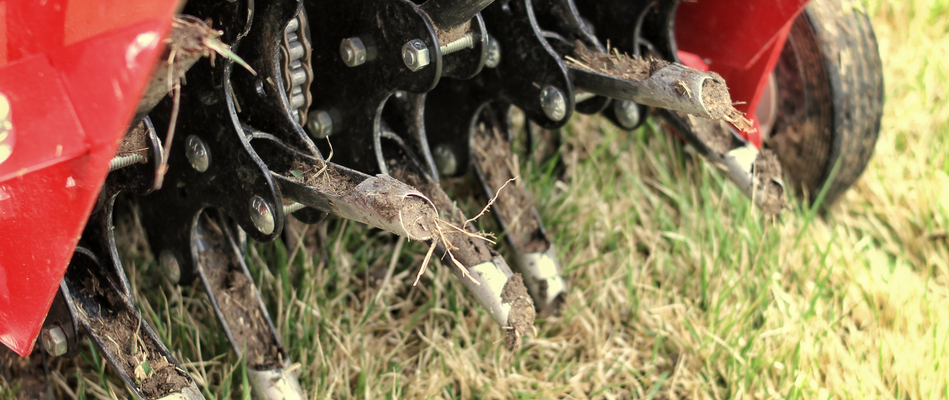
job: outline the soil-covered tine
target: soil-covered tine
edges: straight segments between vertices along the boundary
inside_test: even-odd
[[[495,199],[491,205],[493,213],[514,253],[517,271],[521,273],[541,317],[555,314],[566,297],[567,285],[562,276],[557,253],[544,228],[523,182],[516,174],[515,159],[511,150],[511,144],[500,131],[490,108],[483,113],[480,123],[474,125],[471,135],[473,142],[473,168],[486,197]]]
[[[305,395],[294,373],[288,373],[291,363],[250,274],[235,240],[233,224],[214,210],[207,210],[199,218],[194,235],[193,251],[197,254],[197,271],[220,323],[233,349],[247,360],[248,376],[255,398],[268,400],[287,399],[304,399]]]
[[[80,246],[76,250],[61,284],[61,289],[70,313],[79,330],[89,337],[100,353],[126,385],[136,399],[204,399],[194,381],[175,359],[134,306],[131,299],[117,286],[115,280],[91,251]]]
[[[534,305],[520,274],[514,273],[505,260],[488,246],[487,237],[474,231],[461,211],[454,207],[454,202],[435,181],[425,174],[419,164],[413,160],[404,144],[397,135],[384,131],[382,136],[383,150],[390,175],[416,188],[430,199],[440,212],[437,235],[431,243],[429,253],[418,274],[420,278],[433,251],[450,266],[452,272],[496,322],[506,330],[505,345],[511,349],[519,347],[523,336],[532,332],[535,315]]]
[[[353,220],[415,240],[430,240],[435,232],[433,221],[438,217],[435,207],[425,195],[404,183],[386,175],[371,176],[297,151],[287,146],[275,138],[259,133],[254,140],[254,146],[267,164],[285,200],[333,215]]]

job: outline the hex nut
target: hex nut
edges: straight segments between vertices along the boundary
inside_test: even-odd
[[[348,38],[342,40],[340,47],[340,54],[343,61],[347,66],[352,67],[358,66],[364,64],[367,59],[367,51],[366,47],[360,38],[356,37]]]
[[[311,136],[316,139],[324,139],[330,136],[333,131],[333,121],[331,116],[327,111],[321,110],[313,110],[308,113],[307,120],[307,127]]]
[[[414,72],[419,70],[430,64],[430,53],[425,43],[418,39],[414,39],[404,44],[402,50],[403,61],[408,69]]]
[[[43,329],[41,336],[44,349],[52,356],[56,357],[64,355],[68,350],[68,342],[65,333],[62,328],[58,326]]]

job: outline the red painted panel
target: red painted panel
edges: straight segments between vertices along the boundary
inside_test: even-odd
[[[155,62],[161,41],[167,32],[177,1],[168,0],[109,2],[115,9],[99,7],[97,2],[86,0],[69,2],[50,0],[42,4],[15,0],[1,3],[6,14],[6,43],[0,42],[11,62],[0,66],[0,90],[10,101],[10,113],[17,141],[10,158],[0,164],[0,325],[0,342],[24,356],[31,351],[56,290],[108,172],[108,164],[125,132]],[[14,31],[28,23],[37,24],[26,31]],[[45,14],[24,16],[24,10]],[[32,43],[26,43],[45,34],[50,36]],[[55,6],[67,4],[65,12]]]
[[[744,2],[736,2],[728,0],[703,0],[695,2],[681,2],[676,18],[676,40],[680,51],[697,55],[708,69],[720,74],[726,81],[733,101],[744,102],[735,106],[753,120],[760,96],[780,54],[793,21],[803,9],[808,0],[764,0]],[[754,134],[747,138],[760,147],[761,143],[760,134]]]

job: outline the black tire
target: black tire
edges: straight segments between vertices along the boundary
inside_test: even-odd
[[[872,154],[879,133],[884,99],[883,70],[876,39],[869,20],[859,3],[848,0],[813,0],[795,21],[774,72],[777,89],[777,115],[767,145],[774,149],[788,177],[806,201],[813,203],[823,187],[827,185],[823,206],[829,206],[854,183],[864,170]],[[831,174],[838,163],[836,172]]]

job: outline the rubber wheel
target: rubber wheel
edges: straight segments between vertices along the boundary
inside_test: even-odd
[[[776,152],[784,170],[803,199],[813,204],[822,188],[827,185],[823,206],[829,206],[854,183],[864,170],[871,156],[879,133],[884,97],[883,70],[876,39],[869,20],[859,4],[846,0],[813,0],[795,21],[774,72],[776,105],[774,124],[766,143]]]

